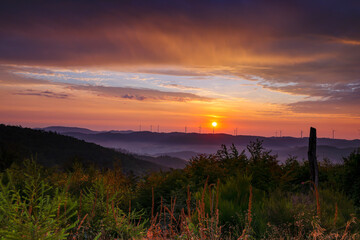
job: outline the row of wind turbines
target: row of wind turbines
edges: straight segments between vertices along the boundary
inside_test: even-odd
[[[150,125],[150,132],[155,132],[160,133],[160,125],[154,125],[156,126]],[[276,134],[272,137],[283,137],[282,130],[276,130],[274,133]],[[216,126],[217,128],[217,124],[216,122],[212,122],[212,132],[214,135],[215,131]],[[234,136],[238,136],[238,128],[234,128],[233,133]],[[198,133],[200,134],[204,133],[202,131],[202,127],[201,124],[198,128]],[[332,139],[335,139],[335,134],[336,130],[333,129],[332,132]],[[184,133],[188,133],[188,127],[186,126],[184,126]],[[145,131],[147,130],[143,130],[143,128],[141,124],[139,126],[139,131]],[[303,130],[301,130],[300,133],[300,138],[303,138]],[[359,130],[359,135],[360,133],[360,128]]]

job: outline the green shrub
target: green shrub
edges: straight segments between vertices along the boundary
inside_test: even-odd
[[[84,219],[83,223],[73,235],[81,239],[87,237],[94,238],[100,234],[102,239],[108,239],[119,238],[124,239],[141,238],[145,233],[145,229],[146,219],[143,215],[143,211],[138,211],[129,209],[128,212],[124,212],[124,210],[119,207],[122,201],[122,195],[117,191],[113,191],[113,187],[105,184],[102,178],[93,183],[92,187],[85,189],[79,199],[79,210],[78,219]]]
[[[214,200],[211,202],[218,201],[219,216],[220,224],[223,228],[223,234],[227,235],[230,234],[234,236],[240,236],[245,228],[247,227],[248,221],[247,217],[249,208],[249,199],[250,193],[251,177],[250,177],[239,174],[237,176],[229,178],[225,183],[220,183],[219,186],[218,200]],[[254,234],[257,236],[264,232],[266,228],[266,219],[263,218],[264,212],[264,207],[263,203],[265,198],[265,192],[256,188],[252,188],[251,216],[252,218],[250,227]],[[215,199],[215,188],[210,192],[206,191],[205,196],[205,202],[208,213],[213,206],[208,199]],[[195,198],[199,200],[202,196],[202,190],[195,193]]]
[[[3,184],[3,178],[0,184],[1,189],[0,194],[0,238],[5,239],[66,239],[71,229],[75,227],[77,221],[71,223],[70,219],[75,216],[76,212],[75,208],[78,203],[67,195],[65,190],[61,190],[57,188],[53,188],[45,181],[40,179],[40,175],[31,175],[25,174],[24,188],[20,189],[15,186],[13,182],[14,177],[11,173],[7,172],[6,176],[7,180],[7,184]]]

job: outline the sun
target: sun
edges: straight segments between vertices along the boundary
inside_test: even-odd
[[[217,122],[212,122],[212,126],[215,127],[217,126]]]

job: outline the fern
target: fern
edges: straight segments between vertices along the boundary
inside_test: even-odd
[[[66,239],[71,229],[74,228],[77,222],[69,221],[76,214],[75,210],[77,203],[67,196],[66,191],[52,188],[48,183],[40,179],[40,175],[32,175],[26,174],[23,189],[20,189],[14,185],[12,173],[7,171],[6,176],[8,180],[7,185],[0,181],[0,239]]]

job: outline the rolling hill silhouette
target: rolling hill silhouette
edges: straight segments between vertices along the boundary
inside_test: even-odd
[[[8,126],[1,124],[0,127],[0,164],[3,168],[13,162],[20,162],[27,158],[33,157],[41,164],[45,166],[62,168],[76,161],[80,161],[85,164],[94,164],[100,167],[107,168],[113,167],[114,163],[120,163],[122,168],[126,172],[132,171],[136,174],[141,174],[147,171],[151,171],[166,170],[170,168],[139,158],[132,155],[123,153],[91,143],[68,136],[61,135],[54,132],[49,132],[42,130],[34,130],[29,128],[25,128],[13,126]]]
[[[167,155],[188,160],[193,156],[202,153],[215,153],[219,148],[221,144],[230,145],[234,143],[237,148],[241,150],[246,148],[250,141],[258,139],[263,141],[263,146],[277,154],[280,161],[284,161],[290,155],[297,156],[299,160],[307,159],[307,154],[308,138],[280,137],[268,137],[241,135],[235,136],[227,134],[213,134],[181,133],[177,132],[169,133],[160,133],[144,131],[140,132],[128,131],[102,131],[87,133],[83,131],[73,131],[73,127],[69,129],[52,127],[52,131],[59,131],[63,134],[107,147],[118,149],[124,149],[139,154],[146,154],[156,156]],[[347,156],[355,149],[360,147],[360,140],[331,139],[327,138],[318,138],[318,153],[319,160],[327,158],[333,162],[337,162],[342,161],[342,157]]]

